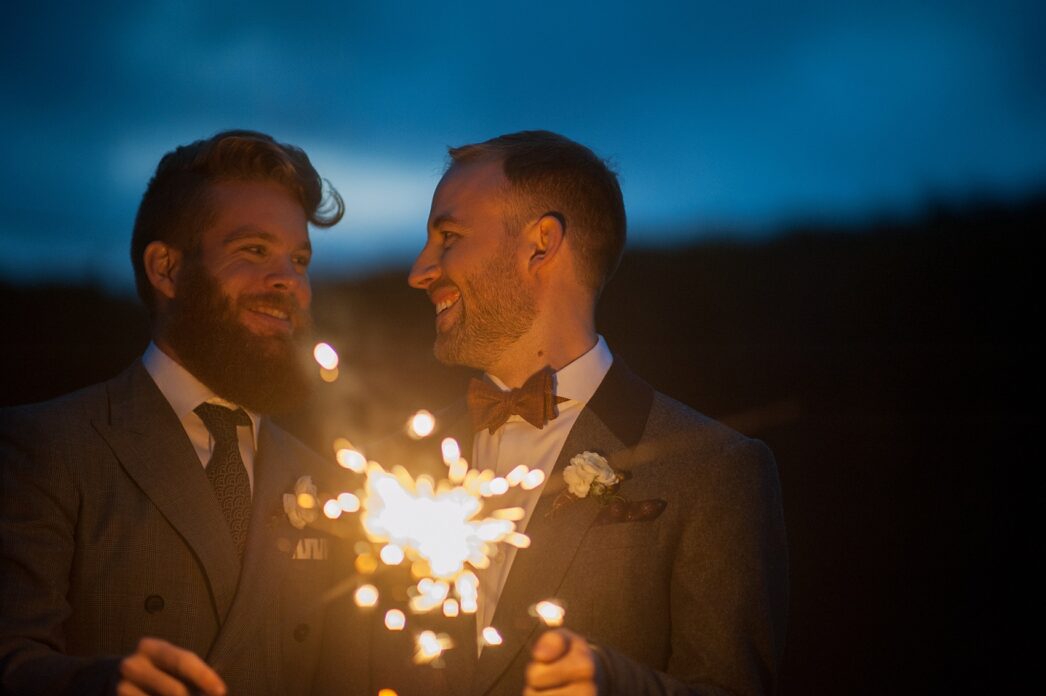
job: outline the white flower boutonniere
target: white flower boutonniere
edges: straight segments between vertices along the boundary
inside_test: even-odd
[[[554,514],[559,509],[570,502],[589,497],[595,498],[602,506],[621,497],[616,494],[618,488],[625,477],[610,466],[606,458],[596,452],[586,451],[573,456],[563,472],[563,477],[568,488],[555,500],[550,514]]]
[[[604,503],[606,497],[613,494],[622,479],[609,465],[605,457],[593,452],[585,451],[571,458],[569,465],[564,469],[563,476],[570,494],[577,498],[584,498],[590,495]]]
[[[293,493],[285,493],[283,497],[283,506],[291,525],[298,529],[302,529],[317,518],[318,514],[317,489],[310,476],[302,476],[296,482]]]

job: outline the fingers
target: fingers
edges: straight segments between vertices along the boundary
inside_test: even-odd
[[[189,696],[188,684],[197,687],[208,696],[224,696],[227,688],[217,673],[193,652],[180,648],[160,639],[142,638],[136,652],[121,661],[120,669],[123,680],[118,687],[119,694],[135,695],[143,691],[168,696]]]
[[[535,660],[546,663],[554,661],[562,657],[570,647],[572,638],[575,634],[565,629],[547,631],[540,636],[532,648],[532,655]]]
[[[553,696],[581,694],[596,695],[595,675],[596,671],[593,653],[585,639],[578,635],[564,629],[547,632],[539,637],[532,650],[533,659],[526,668],[526,687],[524,694],[530,695]]]

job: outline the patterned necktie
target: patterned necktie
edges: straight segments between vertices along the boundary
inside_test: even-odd
[[[518,415],[535,427],[541,429],[548,421],[557,417],[558,413],[556,405],[568,399],[555,396],[553,388],[553,371],[549,366],[530,377],[522,387],[504,392],[485,381],[473,378],[470,382],[466,396],[474,432],[487,428],[491,434],[503,425],[511,415]]]
[[[244,553],[251,510],[251,494],[249,478],[240,454],[236,427],[249,426],[252,422],[242,409],[233,410],[216,404],[202,403],[194,411],[203,421],[214,439],[214,446],[211,458],[206,468],[206,474],[213,487],[241,559]]]

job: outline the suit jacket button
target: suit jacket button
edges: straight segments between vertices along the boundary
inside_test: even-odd
[[[146,598],[144,606],[146,611],[151,614],[157,613],[163,610],[165,606],[165,602],[162,596],[156,595],[151,595]]]
[[[293,635],[294,639],[298,642],[302,642],[306,640],[310,631],[310,627],[306,624],[300,624],[293,630]]]

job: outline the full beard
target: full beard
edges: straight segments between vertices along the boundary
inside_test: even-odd
[[[434,356],[447,365],[461,365],[484,370],[495,364],[509,347],[530,330],[536,315],[536,302],[523,286],[523,279],[518,277],[511,252],[507,251],[496,258],[480,273],[464,279],[460,287],[460,318],[449,330],[437,334],[434,346]]]
[[[183,270],[176,297],[171,302],[166,338],[185,368],[222,398],[260,413],[280,413],[301,405],[309,393],[309,382],[300,348],[311,331],[311,322],[307,311],[300,308],[292,298],[282,293],[259,293],[232,300],[224,294],[218,284],[199,263],[189,261]],[[244,326],[238,318],[245,305],[261,301],[286,311],[296,323],[292,335],[259,335]]]

